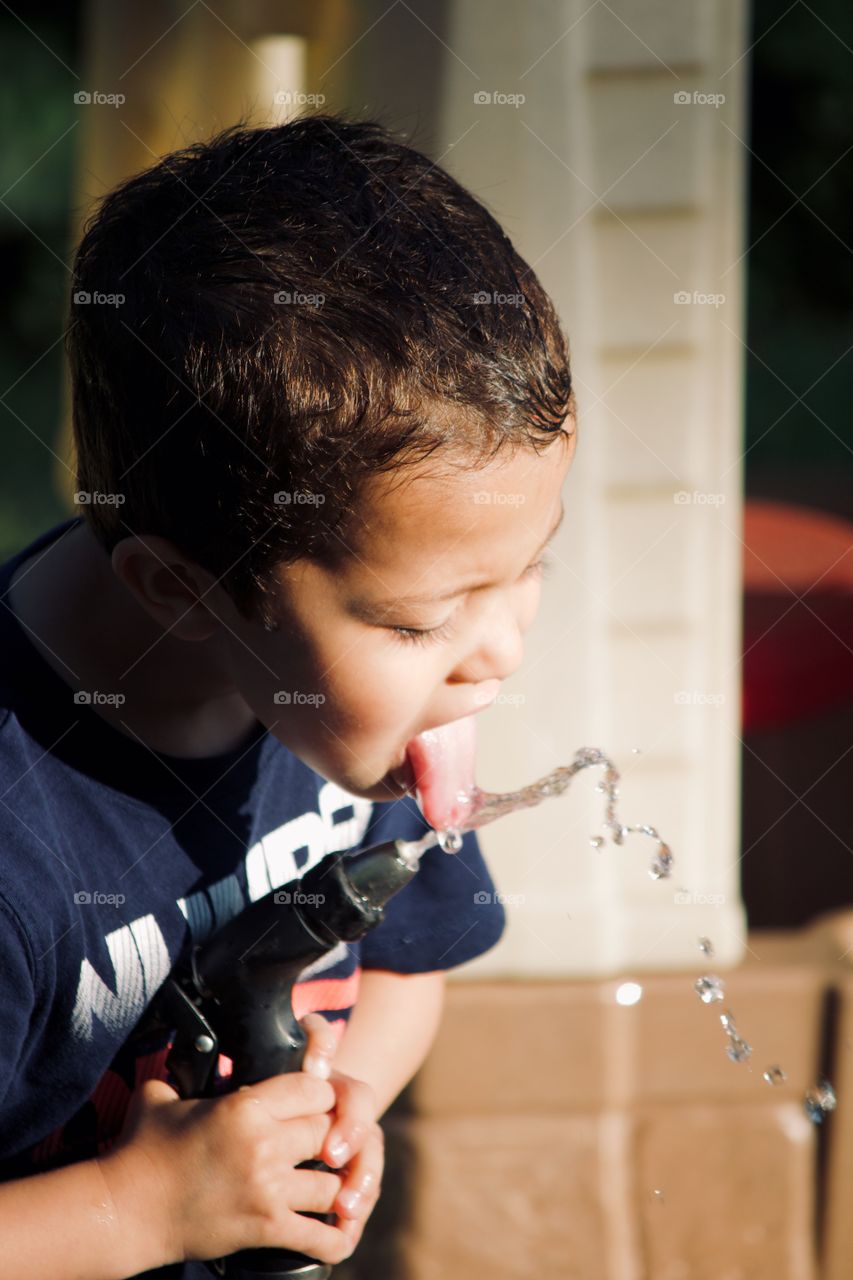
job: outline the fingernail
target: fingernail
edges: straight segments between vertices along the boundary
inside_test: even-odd
[[[345,1162],[350,1153],[349,1145],[342,1139],[338,1138],[329,1146],[329,1154],[336,1163],[340,1165]]]
[[[348,1189],[340,1192],[338,1198],[338,1202],[348,1214],[352,1214],[356,1212],[360,1206],[362,1199],[361,1193]]]
[[[303,1070],[314,1077],[321,1079],[329,1079],[331,1072],[331,1063],[329,1059],[319,1055],[313,1054],[305,1057],[303,1064]]]

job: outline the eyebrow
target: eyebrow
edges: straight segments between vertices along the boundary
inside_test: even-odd
[[[447,590],[415,596],[406,596],[390,597],[385,599],[355,604],[354,611],[363,616],[374,615],[384,610],[402,605],[406,605],[441,602],[465,593],[491,584],[487,581],[475,581],[465,585]],[[560,528],[565,514],[565,506],[562,502],[560,512],[552,528],[534,555],[534,560],[541,554]]]

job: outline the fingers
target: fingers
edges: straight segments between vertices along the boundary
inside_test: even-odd
[[[166,1081],[157,1079],[149,1079],[140,1086],[140,1093],[142,1098],[146,1103],[154,1105],[173,1102],[181,1099],[179,1093],[170,1085]]]
[[[288,1197],[289,1207],[295,1211],[312,1212],[331,1212],[337,1196],[343,1186],[343,1178],[336,1174],[322,1171],[294,1169],[292,1176],[292,1194]]]
[[[368,1131],[374,1126],[378,1107],[374,1091],[368,1084],[339,1072],[334,1072],[332,1080],[336,1095],[336,1119],[325,1145],[324,1157],[329,1164],[337,1168],[346,1164],[359,1149]]]
[[[374,1208],[379,1196],[384,1165],[384,1138],[379,1125],[374,1125],[367,1135],[357,1155],[350,1162],[345,1173],[344,1184],[335,1201],[335,1212],[343,1218],[365,1220]]]
[[[317,1160],[321,1158],[321,1153],[331,1121],[327,1114],[292,1119],[282,1126],[280,1131],[281,1137],[275,1140],[281,1143],[282,1158],[289,1169],[305,1160]]]
[[[286,1220],[286,1239],[270,1238],[264,1243],[268,1246],[294,1249],[311,1257],[334,1265],[349,1257],[355,1246],[356,1240],[351,1230],[342,1230],[298,1213],[291,1213]]]
[[[268,1079],[240,1089],[236,1096],[252,1098],[262,1103],[276,1120],[287,1120],[297,1117],[329,1112],[336,1104],[336,1092],[328,1081],[317,1078],[299,1071],[273,1076]]]
[[[331,1066],[338,1044],[337,1038],[328,1020],[318,1013],[310,1013],[300,1020],[300,1024],[308,1035],[308,1042],[302,1066],[303,1071],[319,1079],[328,1079],[331,1073]]]

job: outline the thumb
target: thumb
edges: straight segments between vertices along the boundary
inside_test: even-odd
[[[338,1046],[337,1038],[327,1019],[318,1013],[314,1012],[303,1017],[300,1021],[301,1028],[307,1033],[308,1041],[302,1066],[303,1071],[320,1079],[328,1079],[331,1073],[331,1065]]]
[[[176,1089],[165,1080],[154,1078],[145,1081],[134,1093],[134,1098],[139,1096],[151,1106],[155,1106],[180,1100],[180,1096]]]

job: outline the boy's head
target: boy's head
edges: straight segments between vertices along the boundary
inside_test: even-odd
[[[399,794],[390,777],[412,735],[485,706],[521,658],[521,638],[539,603],[536,558],[560,511],[559,491],[574,448],[573,396],[566,344],[550,300],[489,212],[444,171],[375,124],[315,115],[276,128],[236,128],[165,158],[107,195],[89,223],[77,255],[68,336],[79,491],[93,495],[81,510],[123,582],[169,634],[194,642],[277,737],[325,776],[375,800]],[[409,598],[450,592],[445,601],[417,602]],[[117,294],[118,306],[96,300]]]

